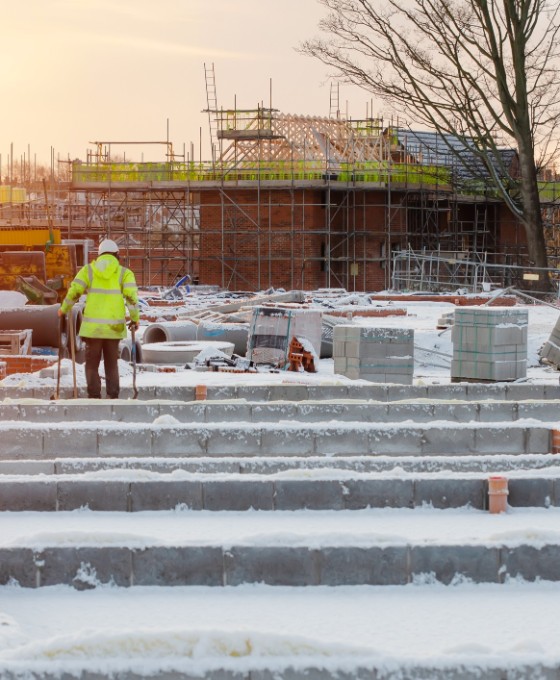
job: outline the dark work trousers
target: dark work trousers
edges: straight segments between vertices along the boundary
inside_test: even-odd
[[[99,374],[99,367],[102,355],[104,362],[107,398],[118,398],[120,386],[119,381],[118,363],[119,353],[119,339],[84,338],[86,344],[85,353],[85,373],[87,384],[88,398],[101,398],[101,380]]]

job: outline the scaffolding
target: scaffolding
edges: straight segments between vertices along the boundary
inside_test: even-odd
[[[380,290],[396,286],[395,267],[401,280],[405,262],[414,267],[412,251],[431,261],[431,271],[436,272],[436,259],[491,263],[523,264],[525,250],[522,238],[504,245],[500,232],[502,204],[489,183],[473,179],[444,143],[428,133],[413,133],[399,121],[374,118],[351,120],[340,116],[338,94],[331,89],[331,117],[296,116],[260,105],[253,109],[218,109],[213,65],[205,69],[212,159],[208,162],[175,154],[169,141],[155,142],[165,149],[164,161],[146,163],[112,159],[111,155],[117,145],[127,153],[126,142],[97,142],[85,161],[71,162],[71,183],[60,188],[50,207],[56,225],[65,238],[115,239],[119,244],[126,264],[133,268],[141,285],[167,286],[187,273],[196,281],[233,289],[302,288],[335,287],[350,290]],[[41,209],[41,198],[31,195],[25,205],[0,205],[0,218],[10,222],[17,213],[21,222],[36,222]],[[558,221],[558,185],[553,181],[541,185],[551,223]],[[465,282],[459,270],[450,272],[441,267],[441,278]]]

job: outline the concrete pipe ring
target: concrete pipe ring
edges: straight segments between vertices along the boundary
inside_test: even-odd
[[[201,321],[197,330],[197,341],[211,341],[230,342],[234,344],[234,353],[240,356],[245,356],[247,352],[247,348],[249,332],[249,324],[245,323],[229,323],[207,322]]]
[[[131,338],[124,338],[119,344],[119,358],[124,361],[130,363],[132,362],[132,342]],[[140,342],[137,340],[135,341],[136,359],[136,363],[142,363],[142,347]]]
[[[193,341],[197,339],[197,325],[189,320],[182,322],[165,322],[150,324],[145,330],[143,336],[143,344],[160,343],[164,342],[185,341]]]
[[[234,347],[233,343],[225,342],[201,342],[177,341],[175,342],[160,342],[147,344],[143,344],[142,349],[143,360],[145,363],[162,364],[183,364],[194,361],[195,357],[203,351],[215,350],[230,357],[233,353]]]

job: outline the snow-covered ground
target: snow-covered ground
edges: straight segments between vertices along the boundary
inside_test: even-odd
[[[462,664],[483,669],[494,666],[509,668],[542,664],[560,668],[559,624],[560,582],[524,582],[512,579],[501,585],[476,584],[461,580],[444,587],[428,575],[407,586],[271,587],[257,584],[234,587],[136,587],[128,589],[105,584],[81,593],[65,586],[24,589],[15,584],[0,586],[0,679],[5,671],[47,671],[54,675],[86,667],[103,675],[131,669],[141,673],[178,669],[202,675],[215,666],[245,672],[249,669],[318,666],[349,670],[361,665],[392,669],[423,664],[435,667]],[[179,510],[174,512],[122,514],[81,511],[66,513],[0,513],[0,549],[23,545],[37,549],[47,545],[115,545],[123,541],[135,547],[198,543],[260,545],[361,545],[415,542],[427,544],[480,542],[491,545],[560,543],[560,509],[517,509],[498,516],[466,508],[455,510],[394,510],[216,513]],[[408,302],[408,316],[360,320],[367,325],[415,329],[415,384],[450,382],[451,332],[436,329],[437,318],[454,309],[454,305]],[[318,373],[263,373],[243,376],[211,372],[137,373],[138,387],[158,384],[269,383],[273,382],[350,383],[348,379],[333,374],[333,360],[320,360]],[[559,372],[539,363],[538,350],[549,337],[560,311],[547,306],[529,306],[528,382],[558,384]],[[5,385],[55,384],[52,378],[18,375],[6,378]],[[131,385],[131,367],[121,363],[122,386]],[[71,385],[71,372],[62,377],[62,384]],[[78,366],[78,381],[84,385],[83,369]]]

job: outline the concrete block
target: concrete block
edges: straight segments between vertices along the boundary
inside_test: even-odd
[[[195,386],[189,386],[183,385],[179,386],[169,385],[160,385],[155,387],[153,396],[142,398],[146,398],[162,400],[179,400],[187,402],[194,401],[195,399]]]
[[[92,587],[93,583],[87,581],[96,581],[103,584],[113,583],[121,587],[127,587],[131,585],[131,554],[128,548],[112,547],[58,547],[46,548],[35,555],[35,559],[40,575],[40,586],[49,586],[62,584],[71,585],[79,589]]]
[[[43,438],[49,430],[21,428],[21,426],[7,427],[2,430],[2,457],[18,460],[32,458],[40,459],[46,457],[44,454],[44,445]]]
[[[349,417],[350,408],[355,409],[355,405],[349,406],[348,404],[332,403],[320,403],[302,402],[296,405],[296,411],[292,419],[307,422],[323,422],[335,419],[338,420],[349,420],[354,418]]]
[[[273,510],[273,498],[274,486],[272,481],[247,481],[229,480],[227,481],[204,481],[203,486],[203,509],[214,511],[243,511],[251,509],[260,510]]]
[[[548,428],[542,427],[531,427],[529,428],[525,428],[526,444],[525,453],[535,454],[546,453],[551,453],[551,432]]]
[[[129,422],[152,423],[160,414],[160,408],[159,404],[147,403],[121,403],[113,405],[110,417],[115,421],[122,422]]]
[[[411,577],[428,574],[433,574],[438,581],[447,585],[451,583],[456,576],[464,576],[478,583],[487,582],[496,583],[500,582],[499,572],[500,566],[500,550],[496,548],[488,548],[484,546],[438,545],[411,546],[410,553],[410,571]]]
[[[173,547],[156,546],[133,551],[132,556],[133,584],[137,586],[219,586],[223,585],[223,557],[221,548],[210,546],[195,546]]]
[[[486,507],[485,499],[486,487],[483,479],[450,479],[414,479],[414,506],[429,504],[436,508],[456,508],[466,506],[481,509]]]
[[[99,450],[98,447],[98,435],[97,428],[92,423],[91,427],[85,426],[79,429],[62,427],[55,429],[50,429],[45,432],[44,437],[44,453],[45,457],[72,457],[86,453],[89,455],[97,455]]]
[[[203,417],[197,422],[221,422],[225,423],[232,422],[238,424],[242,422],[251,422],[251,405],[247,403],[230,403],[208,402],[205,407]],[[194,423],[197,420],[193,419]]]
[[[237,388],[237,398],[241,399],[245,399],[250,402],[266,402],[270,401],[270,386],[266,385],[244,385]]]
[[[325,510],[340,510],[345,508],[343,496],[344,485],[336,480],[300,480],[291,479],[287,480],[277,480],[274,484],[274,506],[275,510],[290,511],[302,509]]]
[[[503,427],[478,427],[473,431],[475,434],[475,447],[473,450],[480,454],[484,453],[499,454],[518,454],[526,452],[525,432],[525,428],[515,426]]]
[[[149,428],[133,429],[128,430],[119,428],[113,428],[109,427],[105,428],[100,427],[98,434],[98,452],[100,456],[109,456],[138,455],[143,456],[152,454],[152,436]]]
[[[240,387],[227,385],[211,384],[207,386],[207,401],[215,401],[239,399],[242,397],[238,394]],[[193,399],[196,397],[193,391]]]
[[[57,486],[55,481],[39,481],[27,480],[24,482],[0,482],[0,511],[55,511],[57,508]]]
[[[315,434],[315,450],[318,454],[328,456],[332,455],[341,456],[356,455],[369,453],[370,448],[368,431],[363,429],[335,428],[327,425]]]
[[[481,422],[488,422],[503,421],[510,422],[517,419],[517,406],[515,402],[507,401],[501,402],[483,402],[478,405],[478,420]]]
[[[257,455],[261,453],[261,433],[259,429],[254,429],[250,427],[220,427],[212,428],[208,433],[208,438],[206,446],[208,455],[213,456],[231,456],[229,455],[244,456]]]
[[[348,399],[348,387],[345,385],[310,385],[308,387],[309,401]]]
[[[284,420],[298,420],[298,412],[301,404],[289,403],[270,403],[265,405],[261,404],[253,404],[249,406],[250,412],[249,420],[252,422],[276,422]]]
[[[412,386],[388,385],[386,388],[387,400],[388,402],[396,401],[428,398],[428,386]]]
[[[280,455],[283,456],[307,456],[315,453],[315,440],[314,433],[304,427],[300,428],[283,428],[275,427],[263,429],[262,434],[262,446],[260,451],[261,455],[268,456]]]
[[[407,548],[403,546],[382,548],[376,547],[367,548],[347,547],[327,547],[322,549],[319,554],[320,580],[321,585],[333,586],[350,585],[377,585],[381,586],[394,585],[404,585],[408,582],[407,563]]]
[[[512,578],[520,577],[529,581],[540,579],[547,581],[560,581],[560,545],[545,545],[540,548],[526,545],[521,545],[514,547],[503,547],[501,551],[502,563],[505,568],[505,573]]]
[[[531,478],[525,479],[511,478],[508,483],[509,494],[507,503],[513,507],[546,507],[555,505],[554,486],[555,480],[548,478]]]
[[[377,508],[389,507],[396,508],[412,508],[414,493],[412,479],[384,479],[354,480],[350,479],[343,482],[343,499],[345,508],[351,510],[363,509],[368,507]]]
[[[517,415],[517,419],[526,419],[530,418],[546,422],[557,422],[560,416],[560,403],[557,401],[541,400],[543,401],[521,401],[516,403]]]
[[[476,451],[475,432],[474,428],[437,428],[427,428],[423,430],[422,454],[427,455],[468,454],[472,453]]]
[[[170,510],[182,505],[194,510],[199,510],[203,509],[202,494],[202,482],[164,480],[166,481],[134,481],[130,485],[131,512],[141,511]]]
[[[82,403],[78,404],[70,402],[64,405],[64,417],[59,420],[76,421],[109,421],[113,420],[113,408],[110,401],[102,400],[89,400],[87,404]]]
[[[462,387],[466,392],[466,399],[473,400],[486,400],[491,399],[498,400],[502,400],[506,398],[506,390],[508,386],[501,384],[494,384],[490,383],[484,384],[468,383],[462,386],[453,386],[456,387]]]
[[[37,569],[35,564],[33,550],[26,548],[0,548],[0,585],[6,585],[12,582],[16,582],[22,587],[28,587],[32,588],[36,587],[36,573]]]
[[[426,403],[418,403],[413,402],[409,403],[390,403],[386,406],[387,412],[386,422],[396,422],[406,420],[414,420],[414,422],[430,422],[441,419],[434,415],[434,404]],[[383,422],[380,418],[378,422]]]
[[[334,375],[345,375],[346,371],[348,367],[347,365],[347,361],[346,357],[334,357]]]
[[[353,399],[357,399],[370,400],[378,402],[387,402],[389,399],[389,392],[392,388],[381,383],[380,385],[348,385],[348,398]]]
[[[207,429],[194,427],[190,428],[183,428],[171,425],[167,426],[160,426],[152,431],[151,435],[152,441],[152,454],[155,456],[167,456],[171,455],[186,456],[201,456],[206,454],[206,449],[208,433]]]
[[[275,384],[270,386],[269,397],[270,401],[305,401],[309,399],[309,395],[307,385],[301,384],[302,385],[288,384]]]
[[[441,420],[460,423],[470,422],[478,420],[479,411],[478,406],[480,405],[470,402],[459,403],[442,401],[444,402],[436,402],[432,405],[433,413],[432,421],[437,421]],[[414,415],[414,420],[417,420],[416,415]]]
[[[28,422],[48,422],[50,423],[65,420],[65,414],[66,408],[62,402],[47,402],[43,404],[2,405],[1,410],[2,420],[12,420]]]
[[[372,429],[368,432],[369,442],[369,449],[370,455],[394,455],[398,456],[407,455],[420,455],[422,451],[424,435],[422,429],[399,424],[393,428]]]
[[[68,511],[86,507],[95,511],[117,511],[124,512],[128,510],[129,483],[118,481],[90,481],[70,480],[57,482],[58,510],[63,511]]]
[[[307,586],[319,584],[318,553],[305,547],[290,547],[242,546],[230,549],[224,553],[225,580],[224,585],[236,586],[245,583],[263,583],[268,585],[287,586]]]

